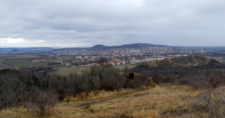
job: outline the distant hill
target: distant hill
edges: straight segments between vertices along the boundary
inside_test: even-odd
[[[181,57],[169,59],[166,59],[158,61],[152,62],[148,64],[151,67],[190,67],[201,66],[206,65],[210,63],[211,64],[215,64],[219,62],[213,61],[211,60],[206,57],[202,56],[184,56],[186,57]]]
[[[131,47],[129,48],[136,47],[143,47],[156,46],[154,44],[142,43],[136,43],[132,44],[127,44],[119,46],[121,47],[128,48]]]
[[[100,45],[96,45],[91,48],[96,48],[94,49],[99,48],[106,48],[107,46],[102,45],[98,44]]]
[[[13,50],[10,51],[16,52],[21,51],[17,49],[13,49]]]
[[[145,47],[154,46],[167,47],[164,45],[157,45],[146,43],[136,43],[132,44],[126,44],[118,46],[108,46],[102,45],[98,44],[100,45],[96,45],[90,48],[94,49],[100,49],[115,48],[140,48]]]
[[[142,73],[148,71],[153,71],[151,70],[158,71],[167,71],[174,70],[178,71],[182,70],[181,67],[183,68],[187,68],[197,70],[215,69],[225,69],[225,64],[219,62],[215,60],[208,59],[207,57],[201,56],[188,56],[184,57],[181,57],[169,59],[166,59],[149,63],[147,64],[141,64],[129,70],[131,72]]]

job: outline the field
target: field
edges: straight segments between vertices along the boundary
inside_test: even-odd
[[[36,54],[29,54],[25,55],[26,54],[22,55],[17,55],[13,58],[39,58],[40,56]]]
[[[29,62],[17,60],[6,60],[1,63],[3,63],[7,65],[10,65],[20,67],[26,67],[26,66],[30,67],[35,66],[33,67],[42,66],[46,66],[47,64],[48,63],[34,62]]]
[[[0,55],[0,58],[12,58],[16,56],[16,54],[3,54],[5,55]]]
[[[9,67],[4,65],[0,65],[0,69],[9,68]]]
[[[0,59],[0,69],[1,69],[9,68],[10,67],[2,64],[1,64],[3,60],[4,59]]]

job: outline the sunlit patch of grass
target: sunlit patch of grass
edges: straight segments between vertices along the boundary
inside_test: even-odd
[[[26,118],[35,117],[35,115],[31,113],[28,113],[26,109],[23,107],[18,108],[20,109],[13,108],[9,110],[9,109],[1,111],[0,114],[0,118],[15,118],[13,117],[18,118],[18,117],[21,118]]]
[[[125,73],[123,72],[119,72],[120,75],[123,75]]]
[[[96,118],[96,116],[95,116],[91,113],[78,108],[67,105],[59,104],[60,105],[56,106],[56,110],[55,111],[52,115],[51,118]]]
[[[152,110],[153,111],[157,114],[155,117],[159,117],[158,113],[163,114],[168,114],[176,112],[182,107],[179,107],[184,105],[183,101],[180,97],[181,95],[180,91],[186,91],[185,95],[186,94],[190,95],[194,92],[191,87],[185,86],[178,87],[172,86],[173,87],[167,86],[163,87],[158,87],[145,91],[143,91],[149,94],[137,97],[122,98],[116,99],[115,99],[99,104],[93,105],[89,108],[91,109],[97,114],[103,114],[107,116],[106,114],[111,114],[111,113],[119,115],[117,116],[124,115],[130,115],[134,113],[139,113],[139,115],[135,114],[135,117],[146,116],[140,113],[142,113],[143,109],[147,115],[147,113],[152,114]],[[173,92],[169,90],[167,93],[168,88],[173,88]],[[170,97],[165,94],[170,95],[175,97]],[[167,92],[164,94],[158,94],[163,92],[163,93]],[[132,95],[140,93],[139,91],[138,93],[135,93]],[[191,106],[186,106],[189,107]]]
[[[13,115],[13,112],[8,110],[5,111],[7,116]]]
[[[156,63],[157,62],[152,62],[148,64],[150,67],[158,67]]]
[[[149,111],[141,110],[143,111],[140,111],[136,113],[135,112],[133,116],[135,117],[133,118],[160,118],[159,113],[156,111],[155,110]]]

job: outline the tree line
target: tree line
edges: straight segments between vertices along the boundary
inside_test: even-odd
[[[94,92],[95,95],[97,95],[99,91],[103,90],[110,91],[125,89],[130,88],[135,89],[144,86],[148,86],[151,84],[148,76],[144,74],[140,75],[136,75],[127,71],[126,68],[123,74],[119,74],[117,70],[109,66],[101,66],[99,67],[93,67],[88,71],[84,72],[82,75],[78,75],[76,72],[72,73],[67,76],[62,76],[50,74],[46,72],[38,73],[34,73],[28,69],[16,70],[12,70],[6,69],[0,71],[0,110],[2,110],[14,107],[18,107],[21,105],[25,105],[28,110],[33,110],[37,112],[42,115],[46,114],[47,109],[53,107],[57,102],[69,97],[74,97],[81,93],[85,93],[87,97],[90,92]]]

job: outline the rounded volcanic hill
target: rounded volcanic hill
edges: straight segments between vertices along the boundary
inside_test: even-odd
[[[210,59],[204,56],[183,56],[185,57],[180,57],[168,59],[164,59],[159,61],[151,62],[148,64],[150,67],[190,67],[201,66],[206,65],[210,63],[212,63]]]
[[[91,48],[105,48],[106,46],[99,44],[100,45],[96,45]]]

